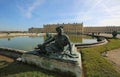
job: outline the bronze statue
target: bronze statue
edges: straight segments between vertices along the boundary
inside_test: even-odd
[[[72,53],[71,46],[68,36],[63,33],[63,27],[62,26],[58,26],[56,29],[57,33],[58,34],[53,37],[45,41],[42,45],[38,45],[39,50],[40,48],[39,53],[49,54],[54,53],[62,53],[64,51],[64,47],[68,45],[68,49],[70,53],[71,54],[72,54],[71,51]]]
[[[46,38],[45,41],[46,41],[52,38],[52,35],[47,32],[46,34]]]

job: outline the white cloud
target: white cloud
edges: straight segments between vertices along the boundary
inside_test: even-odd
[[[100,25],[106,26],[109,25],[107,26],[112,25],[117,25],[115,26],[119,25],[120,27],[120,7],[119,3],[120,5],[120,0],[105,0],[107,1],[99,0],[94,0],[93,4],[94,2],[94,4],[90,6],[90,4],[85,5],[88,6],[89,6],[91,7],[87,10],[89,11],[86,11],[83,15],[83,20],[85,16],[86,17],[89,17],[89,19],[87,18],[89,24],[90,22],[90,21],[97,21],[93,23],[91,22],[92,23],[90,24],[97,25],[99,26]],[[88,2],[91,3],[91,0],[86,0],[88,1],[87,4]]]
[[[65,12],[61,13],[60,11],[60,15],[59,13],[58,18],[55,19],[57,20],[51,20],[49,21],[54,23],[70,22],[83,22],[85,25],[84,20],[87,23],[91,23],[91,25],[106,25],[104,26],[109,25],[120,25],[120,0],[82,0],[84,1],[78,0],[73,0],[76,1],[72,4],[71,4],[73,8],[72,7],[71,12],[67,13],[69,12]],[[23,15],[28,18],[31,18],[34,11],[38,6],[42,5],[45,0],[36,0],[32,3],[28,3],[30,4],[26,7],[24,6],[20,6],[19,8]],[[93,24],[92,22],[93,20]]]
[[[62,16],[64,16],[60,19],[58,20],[61,21],[66,22],[64,21],[69,22],[82,22],[94,19],[94,16],[90,14],[92,14],[92,13],[96,11],[94,10],[98,5],[99,7],[99,3],[100,4],[104,1],[102,0],[93,0],[95,1],[91,0],[85,0],[83,1],[79,0],[75,0],[74,4],[73,2],[73,7],[75,7],[70,10],[74,10],[73,11],[69,13],[64,13],[59,15]]]
[[[111,18],[109,19],[105,19],[101,21],[100,22],[99,24],[107,26],[120,26],[120,19],[116,18]]]
[[[26,6],[21,6],[19,5],[18,7],[23,16],[28,17],[26,18],[31,18],[32,16],[32,12],[39,6],[43,4],[45,0],[36,0],[32,3],[28,3],[24,4],[29,6],[24,7]]]
[[[52,24],[55,23],[53,24],[60,23],[81,23],[90,19],[91,19],[91,17],[85,16],[77,16],[73,17],[67,16],[69,17],[65,16],[67,17],[63,17],[59,19],[57,19],[52,21],[52,19],[49,23],[48,21],[48,24]]]
[[[119,6],[120,2],[119,0],[113,0],[115,1],[109,0],[107,3],[103,4],[100,5],[104,8],[101,10],[105,12],[103,13],[107,13],[109,15],[104,18],[105,19],[100,20],[98,24],[109,26],[113,25],[120,26],[120,4]]]

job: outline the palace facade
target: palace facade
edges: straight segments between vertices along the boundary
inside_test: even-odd
[[[83,23],[79,23],[69,24],[71,23],[66,24],[62,23],[64,24],[51,24],[43,25],[43,28],[32,28],[34,27],[28,29],[30,30],[27,30],[31,33],[39,33],[43,32],[46,33],[47,32],[52,33],[56,33],[56,27],[59,26],[63,26],[64,32],[67,33],[83,33]]]
[[[83,23],[79,23],[69,24],[70,23],[66,24],[62,23],[64,24],[50,24],[44,25],[44,32],[50,32],[55,33],[56,31],[55,27],[56,28],[58,26],[63,26],[64,32],[67,33],[83,33]]]
[[[56,33],[56,27],[59,26],[63,26],[64,32],[67,33],[72,33],[70,34],[74,33],[72,34],[77,33],[113,33],[111,32],[116,31],[120,32],[120,26],[109,26],[95,27],[83,27],[83,23],[77,23],[69,24],[71,23],[66,24],[62,23],[64,24],[49,24],[43,25],[43,28],[32,28],[34,27],[28,29],[30,30],[27,30],[31,33],[46,33],[47,32],[52,33]]]
[[[84,33],[112,33],[114,31],[120,32],[120,26],[104,26],[102,27],[84,27]]]

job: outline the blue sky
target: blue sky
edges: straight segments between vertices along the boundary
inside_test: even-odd
[[[43,27],[43,24],[48,24],[65,23],[79,23],[83,22],[84,26],[120,26],[120,0],[0,0],[0,31],[7,30],[23,30],[21,31],[27,30],[31,27]]]

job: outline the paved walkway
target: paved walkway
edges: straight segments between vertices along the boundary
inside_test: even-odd
[[[119,49],[115,49],[115,50],[108,51],[108,55],[107,59],[115,66],[118,72],[120,72],[120,47]],[[112,34],[100,34],[100,36],[112,37]],[[120,39],[120,34],[118,34],[117,37],[118,38]]]
[[[115,66],[118,72],[120,72],[120,47],[119,49],[115,49],[115,50],[108,51],[108,55],[107,59]]]
[[[112,37],[112,34],[102,34],[101,32],[100,36]],[[120,34],[119,35],[118,33],[117,38],[120,38]]]

